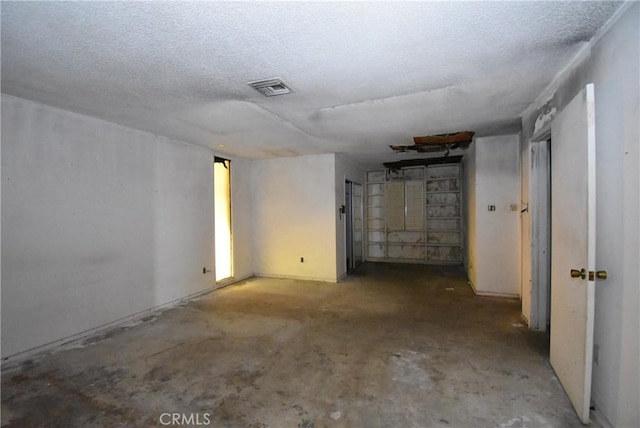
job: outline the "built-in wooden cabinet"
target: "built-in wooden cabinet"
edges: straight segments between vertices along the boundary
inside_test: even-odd
[[[445,164],[443,165],[431,165],[426,167],[426,217],[427,227],[426,231],[427,237],[427,261],[458,262],[462,261],[461,198],[461,169],[460,164]]]
[[[461,173],[460,164],[444,164],[401,168],[397,170],[388,170],[368,171],[366,189],[367,237],[367,259],[374,261],[407,261],[455,264],[462,262],[461,202],[462,204]]]
[[[386,258],[386,195],[385,189],[386,185],[385,176],[385,171],[371,171],[367,173],[366,198],[367,250],[367,258],[374,259],[382,259]]]

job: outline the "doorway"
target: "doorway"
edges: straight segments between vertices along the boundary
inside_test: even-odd
[[[531,310],[530,329],[538,331],[549,331],[550,325],[551,283],[551,179],[551,136],[548,134],[531,145],[531,199],[529,205],[531,220]]]
[[[363,193],[361,184],[346,180],[345,183],[345,206],[346,228],[346,268],[347,272],[352,271],[362,263],[363,257]]]
[[[231,164],[230,160],[217,157],[215,157],[214,166],[214,202],[215,236],[215,271],[216,283],[233,277],[232,264],[232,240],[231,217]]]

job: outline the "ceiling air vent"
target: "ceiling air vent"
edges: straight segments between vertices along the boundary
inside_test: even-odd
[[[294,92],[290,87],[279,78],[273,78],[271,79],[249,82],[247,84],[264,95],[267,96],[272,96],[288,94]]]

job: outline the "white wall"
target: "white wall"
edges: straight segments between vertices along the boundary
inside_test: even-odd
[[[478,138],[474,141],[475,149],[464,155],[469,158],[465,161],[467,188],[467,206],[475,205],[475,210],[469,211],[467,220],[469,247],[470,280],[477,294],[518,297],[520,292],[520,186],[519,135],[507,135]],[[495,205],[495,211],[488,211],[488,205]],[[473,175],[475,166],[475,184]],[[510,205],[516,205],[513,211]],[[470,205],[469,198],[474,198]]]
[[[528,143],[536,132],[551,121],[587,83],[594,82],[595,88],[597,226],[596,241],[596,268],[609,271],[609,279],[596,283],[594,344],[599,347],[599,362],[593,366],[592,400],[613,426],[636,426],[640,418],[640,359],[639,354],[640,332],[640,296],[638,282],[640,275],[640,206],[639,197],[640,85],[638,77],[640,73],[640,4],[632,3],[624,6],[611,27],[573,62],[523,115],[523,141]]]
[[[231,198],[233,262],[233,280],[235,281],[247,278],[253,275],[253,247],[252,204],[251,177],[252,179],[252,161],[240,158],[231,158]]]
[[[365,172],[363,168],[349,160],[343,154],[337,154],[335,160],[335,212],[337,213],[340,206],[346,204],[345,196],[346,190],[345,181],[348,180],[363,185],[363,191],[364,193],[365,176]],[[338,214],[336,217],[336,242],[337,246],[336,257],[336,277],[339,279],[345,276],[347,272],[346,261],[346,219],[344,214],[341,219]],[[363,256],[365,251],[363,241]]]
[[[463,181],[463,190],[464,200],[462,205],[465,228],[465,266],[470,281],[474,288],[477,281],[476,269],[477,257],[477,239],[476,216],[477,205],[476,202],[476,144],[472,144],[463,157],[462,163]]]
[[[252,197],[254,260],[254,271],[256,275],[311,279],[334,282],[337,280],[336,267],[336,190],[335,154],[327,154],[253,161],[252,169]],[[304,263],[300,262],[300,257],[304,257]]]
[[[213,285],[213,273],[202,275],[203,267],[213,268],[213,193],[212,154],[210,150],[174,141],[136,130],[9,96],[2,96],[2,357],[8,356],[76,334],[206,289]]]

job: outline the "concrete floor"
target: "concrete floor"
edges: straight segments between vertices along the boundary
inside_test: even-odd
[[[520,326],[519,301],[474,296],[459,269],[415,265],[364,264],[353,276],[338,284],[276,279],[251,279],[165,311],[133,327],[116,329],[85,341],[78,346],[41,356],[2,374],[2,427],[160,427],[173,421],[171,413],[193,426],[237,427],[582,427],[548,362],[548,347],[545,335],[535,334]]]

